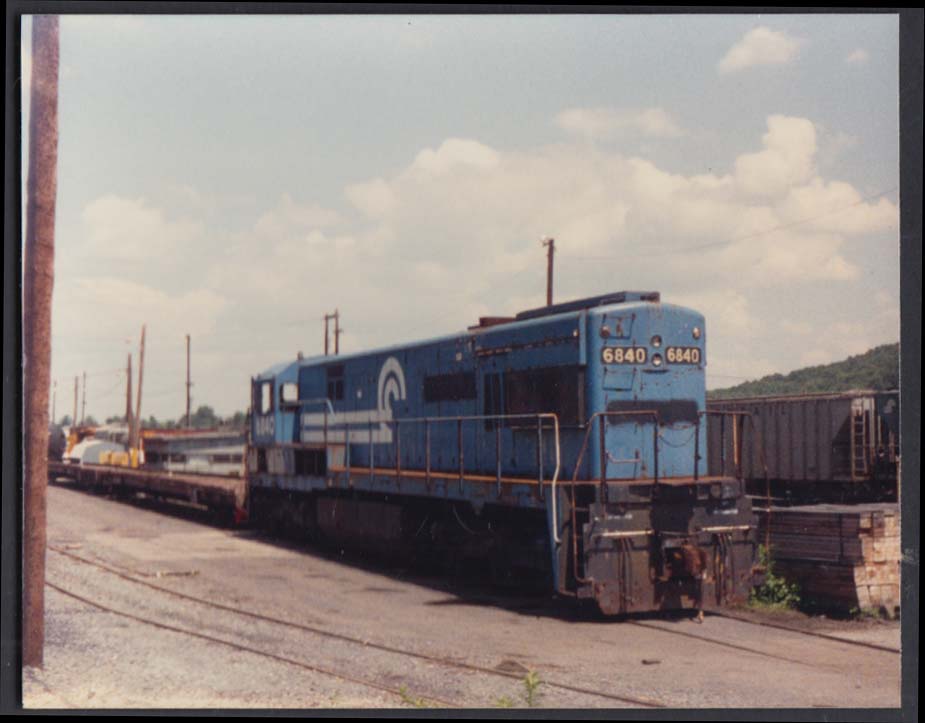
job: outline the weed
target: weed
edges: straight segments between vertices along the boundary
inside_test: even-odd
[[[422,698],[412,696],[408,691],[406,686],[402,686],[398,689],[400,694],[403,704],[418,708],[426,708],[428,703]]]
[[[513,700],[506,696],[502,696],[495,701],[495,707],[500,708],[513,708],[515,704]]]
[[[787,582],[785,578],[779,576],[774,573],[773,562],[768,550],[764,545],[760,545],[758,550],[759,564],[765,571],[765,578],[763,584],[751,590],[749,604],[756,607],[785,608],[797,608],[801,603],[800,591],[798,584]]]
[[[533,707],[536,705],[538,696],[538,689],[542,682],[539,677],[537,671],[529,670],[524,679],[524,686],[525,690],[524,697],[526,703],[528,707]]]
[[[861,620],[881,620],[887,618],[886,611],[881,608],[865,608],[853,607],[849,612],[849,616],[854,619]]]

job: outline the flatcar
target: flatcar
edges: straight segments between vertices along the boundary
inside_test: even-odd
[[[712,474],[721,474],[724,465],[737,465],[746,482],[748,492],[757,496],[771,495],[778,503],[896,500],[898,491],[899,429],[899,391],[851,390],[846,392],[764,396],[708,400],[707,409],[719,412],[745,411],[735,429],[726,415],[711,415],[708,424],[708,466]],[[736,457],[732,445],[741,447],[741,455]]]
[[[705,396],[706,330],[701,313],[661,302],[659,293],[625,291],[534,309],[507,318],[489,317],[459,334],[364,353],[299,359],[281,363],[252,378],[252,405],[246,463],[250,516],[256,523],[302,531],[348,546],[407,549],[457,565],[472,565],[498,578],[517,581],[538,580],[560,595],[594,600],[604,614],[721,606],[748,597],[756,551],[756,522],[741,478],[706,475]]]

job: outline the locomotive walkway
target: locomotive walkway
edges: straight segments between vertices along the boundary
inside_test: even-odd
[[[899,704],[899,669],[898,624],[848,627],[846,634],[862,634],[879,649],[711,616],[700,626],[685,618],[648,618],[616,623],[547,600],[416,577],[399,570],[266,540],[253,534],[208,525],[191,513],[185,518],[52,485],[49,489],[49,531],[46,666],[24,676],[24,705],[43,708],[176,707],[258,708],[445,707],[497,708],[532,704],[545,707],[891,707]]]

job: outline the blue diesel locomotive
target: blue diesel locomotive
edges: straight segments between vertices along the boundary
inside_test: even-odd
[[[561,595],[594,599],[605,614],[719,606],[748,597],[756,549],[756,523],[741,478],[706,475],[705,332],[702,314],[661,302],[658,292],[621,292],[525,311],[512,318],[489,317],[460,334],[365,353],[300,359],[273,367],[252,379],[252,403],[247,465],[250,514],[255,521],[277,528],[292,528],[348,545],[406,549],[458,564],[477,564],[497,577],[519,582],[538,578]]]

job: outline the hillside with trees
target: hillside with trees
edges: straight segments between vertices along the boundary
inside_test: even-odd
[[[877,346],[866,352],[835,363],[803,368],[785,375],[775,374],[727,388],[708,391],[708,398],[717,399],[758,396],[832,392],[839,392],[857,389],[889,390],[899,388],[899,343]]]

